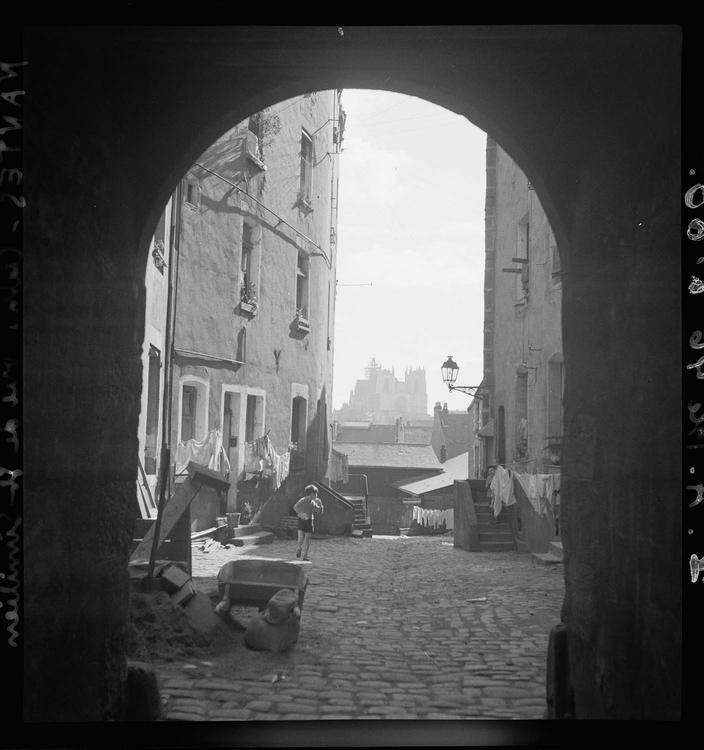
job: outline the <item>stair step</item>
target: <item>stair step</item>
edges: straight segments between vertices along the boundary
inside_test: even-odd
[[[549,552],[547,553],[532,553],[531,558],[534,565],[547,566],[562,564],[563,562],[562,558]]]
[[[482,542],[480,539],[479,548],[479,552],[494,552],[515,551],[516,548],[514,542]]]
[[[272,543],[275,537],[273,533],[265,531],[261,531],[253,534],[236,537],[229,542],[236,546],[258,545]]]
[[[233,531],[234,538],[248,536],[260,532],[262,529],[261,525],[257,523],[253,523],[251,524],[241,525],[234,528]]]
[[[505,542],[513,544],[514,542],[513,534],[509,531],[487,531],[480,529],[479,536],[480,543],[485,541],[488,542]]]

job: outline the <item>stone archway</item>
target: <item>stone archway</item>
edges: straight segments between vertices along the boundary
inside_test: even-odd
[[[578,718],[678,718],[680,702],[679,584],[680,510],[664,502],[680,484],[679,426],[674,416],[649,426],[644,417],[656,402],[662,415],[679,413],[679,343],[671,332],[679,329],[679,29],[673,27],[349,27],[341,35],[336,27],[205,27],[35,28],[26,30],[26,218],[24,297],[25,446],[26,718],[30,720],[101,720],[116,716],[123,668],[122,630],[126,616],[126,575],[136,463],[144,299],[140,270],[159,210],[188,165],[221,133],[256,110],[291,96],[328,88],[377,88],[418,96],[464,115],[492,135],[521,167],[537,190],[563,252],[565,404],[563,510],[569,674]]]

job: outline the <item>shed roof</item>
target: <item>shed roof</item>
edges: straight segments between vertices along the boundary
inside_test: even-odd
[[[466,452],[447,460],[442,466],[443,470],[442,473],[404,484],[396,483],[395,486],[400,490],[412,495],[418,496],[450,486],[457,480],[466,480],[468,477],[468,453]]]

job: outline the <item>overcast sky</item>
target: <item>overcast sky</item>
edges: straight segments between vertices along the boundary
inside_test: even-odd
[[[460,366],[458,385],[478,385],[482,379],[485,164],[486,134],[459,115],[415,97],[380,91],[343,90],[342,103],[347,115],[340,166],[338,232],[337,299],[335,329],[333,407],[340,408],[372,357],[402,380],[406,368],[425,367],[430,414],[436,401],[447,402],[449,409],[466,409],[472,399],[463,394],[449,392],[441,380],[440,366],[450,354]],[[344,286],[371,282],[372,286]]]

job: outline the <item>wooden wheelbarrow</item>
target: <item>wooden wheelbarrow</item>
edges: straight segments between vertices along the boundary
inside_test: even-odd
[[[279,560],[257,559],[242,559],[231,561],[222,566],[217,576],[220,601],[214,610],[218,615],[228,614],[231,607],[235,605],[257,607],[260,612],[264,610],[271,597],[282,589],[290,589],[297,595],[299,609],[302,609],[303,601],[308,583],[308,577],[300,565]]]

